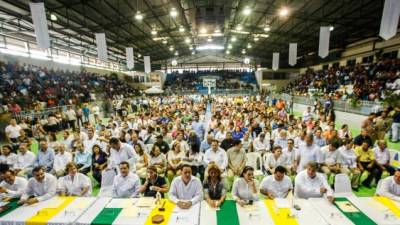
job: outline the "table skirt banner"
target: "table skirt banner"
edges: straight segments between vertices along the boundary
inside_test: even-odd
[[[8,214],[9,213],[10,213],[16,209],[20,207],[20,205],[18,205],[18,199],[11,199],[8,203],[3,206],[7,207],[7,209],[6,209],[0,213],[0,218]]]
[[[84,198],[86,197],[54,197],[54,198],[41,202],[31,205],[27,205],[21,206],[4,216],[0,218],[0,225],[54,225],[73,224],[97,199],[93,197]]]
[[[391,200],[384,197],[349,197],[348,199],[358,208],[379,225],[400,225],[400,218],[396,215],[396,211],[400,208]],[[381,200],[385,201],[389,201],[390,206],[394,208],[386,207],[387,202],[382,203]]]
[[[171,201],[165,199],[161,200],[164,205],[164,211],[159,211],[159,206],[143,207],[139,207],[139,203],[140,199],[136,198],[124,199],[98,198],[100,199],[80,217],[75,224],[78,225],[153,225],[152,218],[155,215],[161,215],[165,218],[161,225],[198,225],[199,218],[200,204],[196,204],[187,210],[180,209]]]
[[[335,198],[334,203],[335,206],[351,221],[356,225],[377,225],[377,223],[376,223],[360,210],[348,199],[344,197],[339,197],[341,198]]]

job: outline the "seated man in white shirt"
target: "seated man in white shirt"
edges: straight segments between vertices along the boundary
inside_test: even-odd
[[[66,146],[63,144],[59,144],[56,148],[58,151],[54,158],[53,168],[54,172],[53,174],[57,177],[59,177],[64,176],[66,171],[65,170],[67,164],[72,161],[72,155],[71,153],[66,151]]]
[[[228,158],[226,153],[224,149],[220,148],[218,145],[218,140],[214,139],[211,144],[211,148],[206,151],[204,157],[204,161],[205,165],[207,165],[211,163],[215,163],[220,169],[221,171],[225,171],[228,165]]]
[[[15,198],[20,198],[25,190],[28,182],[25,178],[15,176],[15,172],[11,170],[7,170],[3,175],[3,180],[0,184],[0,196],[3,200]]]
[[[73,162],[69,162],[66,166],[65,170],[68,174],[65,176],[60,178],[58,184],[58,189],[61,196],[80,196],[87,197],[91,196],[91,182],[90,178],[83,174],[78,172],[77,165]]]
[[[386,178],[381,180],[378,186],[376,191],[376,195],[383,196],[387,197],[395,201],[396,201],[400,202],[400,168],[396,170],[393,176],[386,177]]]
[[[290,175],[295,174],[296,172],[296,164],[295,159],[296,161],[296,155],[298,151],[298,149],[294,147],[294,140],[292,139],[288,139],[287,146],[288,147],[283,149],[282,154],[285,158],[286,159],[285,166],[287,170],[287,174]]]
[[[30,205],[33,204],[50,199],[56,195],[57,187],[57,181],[56,177],[48,173],[45,173],[45,169],[39,165],[32,170],[33,177],[29,179],[27,187],[18,203],[19,204],[26,204]]]
[[[192,175],[192,170],[189,164],[182,165],[181,176],[175,177],[171,184],[169,192],[169,198],[172,202],[176,203],[179,208],[186,209],[190,208],[193,205],[200,202],[202,198],[202,185],[200,180]]]
[[[332,203],[334,199],[333,192],[327,181],[327,179],[322,173],[317,173],[318,165],[316,162],[310,161],[312,162],[307,163],[306,169],[297,174],[295,181],[295,196],[298,198],[306,198],[304,199],[313,198],[320,198],[326,195],[328,200]]]
[[[36,157],[34,153],[28,150],[28,146],[27,143],[21,143],[19,146],[17,157],[17,161],[15,165],[14,166],[14,171],[16,175],[25,177],[29,174],[30,175],[34,166]]]
[[[269,176],[265,177],[261,183],[260,188],[260,192],[268,198],[270,199],[279,198],[286,198],[290,192],[293,188],[292,182],[290,178],[286,175],[286,168],[283,166],[277,166],[275,169],[274,174]]]
[[[259,153],[263,154],[269,151],[270,149],[270,141],[265,138],[265,134],[264,133],[260,133],[258,137],[253,141],[253,148],[254,152],[261,152]]]
[[[342,158],[340,153],[337,149],[339,148],[339,143],[336,141],[332,141],[334,142],[329,143],[329,145],[322,147],[319,156],[319,162],[321,167],[321,171],[327,175],[328,179],[332,173],[336,174],[341,173]]]
[[[140,184],[141,186],[140,179],[136,174],[130,172],[130,167],[128,162],[123,161],[119,164],[119,168],[120,174],[116,176],[115,176],[112,189],[113,197],[120,198],[124,198],[139,197],[140,191],[139,193]]]

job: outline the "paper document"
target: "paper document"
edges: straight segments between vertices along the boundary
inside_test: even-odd
[[[275,198],[275,202],[277,207],[280,208],[290,208],[290,204],[288,200],[284,198]]]
[[[342,201],[338,202],[335,202],[340,209],[344,212],[352,213],[353,212],[359,212],[359,211],[351,202],[347,201]]]
[[[129,208],[125,208],[120,212],[119,216],[124,217],[137,217],[139,212],[139,211],[137,207],[127,207]]]

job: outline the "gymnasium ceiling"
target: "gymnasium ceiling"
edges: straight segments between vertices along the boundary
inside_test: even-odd
[[[152,61],[166,62],[172,58],[212,54],[224,55],[228,57],[241,58],[245,56],[251,57],[260,62],[271,62],[272,52],[281,52],[282,61],[287,55],[289,42],[298,42],[298,57],[318,50],[319,26],[332,26],[330,48],[342,48],[347,44],[363,39],[376,36],[378,32],[382,13],[384,0],[222,0],[63,0],[44,0],[51,37],[52,45],[67,45],[68,47],[95,54],[94,32],[106,32],[108,50],[114,54],[116,60],[125,60],[125,47],[133,46],[136,57],[150,54]],[[28,0],[0,0],[0,11],[1,33],[32,38],[33,32]],[[212,50],[200,51],[201,46],[211,45],[224,46],[223,50]],[[285,17],[278,14],[284,8],[288,9],[288,13]],[[137,20],[136,15],[139,10],[143,20]],[[250,14],[245,16],[245,9],[250,9]],[[170,14],[174,8],[176,13],[175,17]],[[56,20],[50,18],[56,16]]]

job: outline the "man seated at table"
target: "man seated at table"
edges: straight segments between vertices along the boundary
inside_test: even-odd
[[[119,165],[120,174],[115,177],[113,183],[112,192],[113,190],[113,197],[122,198],[139,197],[140,179],[137,175],[131,172],[130,171],[130,167],[128,162],[122,161]]]
[[[307,164],[306,169],[298,173],[295,179],[295,196],[298,198],[306,198],[304,199],[313,198],[322,198],[325,194],[330,202],[333,202],[334,198],[333,197],[333,192],[331,188],[328,183],[327,179],[322,173],[317,173],[318,165],[316,162],[312,161]]]
[[[396,201],[400,201],[400,169],[397,169],[393,176],[386,177],[386,178],[381,180],[376,191],[376,195],[388,197],[389,198]]]
[[[29,179],[27,186],[18,204],[26,204],[30,205],[38,202],[47,200],[51,198],[56,195],[57,187],[57,181],[56,177],[48,173],[45,173],[45,169],[39,165],[32,170],[33,177]]]
[[[260,186],[260,192],[268,198],[270,199],[279,198],[286,198],[290,192],[293,188],[292,182],[290,178],[286,175],[286,168],[282,166],[277,166],[274,171],[274,174],[268,176],[264,178]]]
[[[171,184],[169,192],[169,198],[172,202],[176,203],[179,208],[186,209],[190,208],[193,205],[201,201],[202,197],[202,185],[200,180],[192,175],[192,170],[190,165],[185,164],[181,166],[181,176],[175,177]]]
[[[22,177],[16,177],[14,171],[10,170],[8,170],[4,173],[3,177],[3,181],[0,184],[0,196],[3,200],[4,201],[5,199],[20,198],[24,191],[28,183],[26,179]]]
[[[75,163],[74,162],[70,162],[66,165],[64,170],[68,173],[66,176],[60,178],[58,184],[58,188],[61,196],[82,196],[87,197],[91,196],[91,182],[90,178],[85,175],[81,173],[78,173],[78,169]]]

